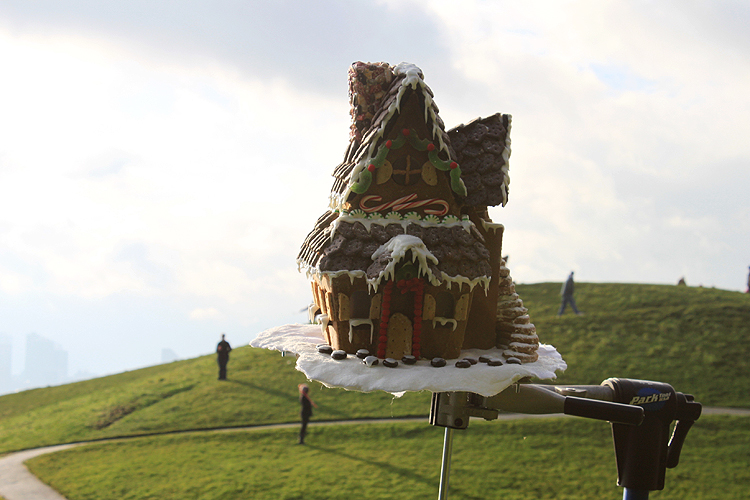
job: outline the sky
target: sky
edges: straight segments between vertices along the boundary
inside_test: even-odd
[[[311,288],[295,262],[300,245],[326,207],[334,170],[345,154],[349,128],[347,70],[353,61],[411,62],[421,67],[447,128],[498,112],[512,114],[509,203],[489,210],[492,219],[505,225],[504,248],[516,283],[561,282],[574,270],[578,282],[676,283],[683,275],[689,285],[745,291],[750,260],[750,36],[750,6],[747,2],[643,1],[535,1],[425,0],[341,1],[49,0],[3,0],[0,11],[0,333],[13,344],[13,374],[22,370],[26,334],[34,332],[55,342],[69,352],[69,372],[114,373],[159,363],[162,349],[171,349],[182,359],[213,352],[222,332],[233,345],[244,345],[269,326],[305,321]]]

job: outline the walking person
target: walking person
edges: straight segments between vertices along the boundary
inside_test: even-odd
[[[222,334],[221,339],[217,346],[216,353],[217,351],[217,360],[219,367],[219,373],[218,380],[226,380],[227,372],[227,364],[229,360],[229,354],[232,349],[229,343],[225,339],[225,334]]]
[[[300,399],[301,409],[300,413],[301,421],[301,426],[298,444],[304,444],[304,439],[306,435],[308,423],[313,412],[312,409],[313,407],[317,408],[317,405],[309,398],[309,387],[305,384],[300,384],[298,387],[300,395]]]
[[[560,317],[563,313],[567,305],[570,304],[571,307],[576,315],[580,315],[581,313],[577,308],[575,303],[574,294],[574,272],[571,272],[565,283],[563,285],[561,291],[562,301],[561,306],[558,312],[557,316]]]
[[[748,287],[746,291],[746,293],[750,293],[750,265],[749,267],[749,272],[747,282]]]

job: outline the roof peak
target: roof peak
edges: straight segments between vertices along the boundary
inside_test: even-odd
[[[443,124],[438,115],[438,109],[433,100],[432,92],[423,80],[423,71],[412,63],[403,62],[395,66],[382,62],[374,63],[354,62],[349,70],[349,94],[351,106],[352,125],[350,131],[350,143],[344,161],[334,172],[335,179],[329,206],[333,209],[340,209],[349,196],[352,186],[359,181],[359,176],[368,165],[380,146],[389,123],[399,115],[405,96],[417,93],[424,111],[423,120],[428,129],[428,137],[421,138],[433,140],[437,148],[450,157],[451,153],[448,137]]]

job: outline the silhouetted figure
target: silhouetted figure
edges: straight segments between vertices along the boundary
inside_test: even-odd
[[[750,265],[749,267],[749,271],[747,283],[748,287],[746,291],[746,293],[750,293]]]
[[[227,364],[229,360],[229,354],[232,349],[229,343],[225,339],[225,334],[222,334],[222,340],[218,343],[216,351],[217,353],[217,360],[219,367],[219,380],[226,380],[227,372]]]
[[[574,296],[574,272],[571,272],[565,283],[563,284],[561,292],[562,300],[561,306],[558,312],[557,316],[560,317],[563,313],[567,305],[569,304],[575,313],[575,314],[580,315],[581,313],[577,308],[575,303]]]
[[[304,444],[304,439],[306,435],[308,423],[313,413],[312,408],[318,406],[309,398],[309,387],[305,384],[300,384],[298,387],[300,394],[301,412],[300,410],[301,426],[298,444]]]
[[[686,286],[686,282],[684,278],[685,277],[681,277],[678,282],[677,285],[680,286]]]

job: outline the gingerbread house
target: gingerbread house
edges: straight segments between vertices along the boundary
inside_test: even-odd
[[[357,63],[349,69],[349,86],[352,121],[349,145],[343,162],[336,168],[328,208],[303,243],[298,258],[299,267],[310,276],[315,307],[319,310],[325,339],[333,348],[353,353],[363,348],[381,358],[458,358],[463,349],[506,349],[504,354],[528,362],[536,360],[538,337],[501,257],[503,226],[491,221],[486,207],[506,204],[508,196],[511,115],[496,114],[446,131],[421,70],[412,64]]]

